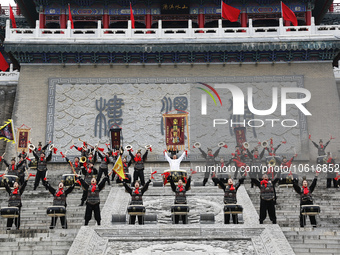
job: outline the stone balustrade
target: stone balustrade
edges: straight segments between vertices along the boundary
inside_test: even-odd
[[[138,29],[131,29],[131,21],[128,21],[128,28],[103,29],[99,19],[97,29],[72,29],[69,21],[66,29],[51,29],[47,28],[39,29],[39,21],[36,21],[36,28],[20,28],[14,29],[10,28],[9,19],[6,23],[6,36],[5,43],[44,43],[48,40],[49,43],[64,43],[69,44],[81,42],[85,42],[89,44],[95,44],[103,42],[111,43],[124,41],[124,43],[134,43],[138,40],[147,41],[154,43],[167,41],[168,43],[181,41],[186,42],[189,38],[191,43],[200,43],[204,41],[215,41],[219,42],[224,39],[227,42],[264,42],[302,40],[336,40],[340,35],[340,25],[315,25],[313,17],[312,22],[310,26],[283,26],[283,20],[279,19],[279,26],[273,27],[253,27],[251,18],[249,21],[249,26],[244,28],[238,27],[222,27],[222,20],[218,20],[218,27],[214,28],[192,28],[192,20],[188,20],[188,28],[163,28],[161,19],[158,22],[158,28]]]
[[[5,83],[17,83],[19,79],[20,72],[16,70],[13,70],[13,66],[11,63],[10,68],[11,69],[7,72],[0,72],[0,84]]]

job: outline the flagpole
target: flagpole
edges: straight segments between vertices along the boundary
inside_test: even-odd
[[[222,16],[223,8],[222,3],[223,5],[223,0],[221,0],[221,20],[223,17]]]

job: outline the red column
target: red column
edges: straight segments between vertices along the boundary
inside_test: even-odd
[[[67,21],[66,14],[64,13],[60,15],[60,28],[62,29],[66,29],[67,25]]]
[[[329,8],[329,12],[333,13],[334,11],[334,5],[333,2]]]
[[[104,29],[108,29],[109,27],[109,15],[107,14],[103,14],[102,21],[103,19],[103,27]]]
[[[241,27],[247,27],[248,16],[246,12],[242,12],[241,15]]]
[[[312,15],[311,10],[307,10],[305,14],[305,21],[307,26],[310,26],[311,24],[311,19]]]
[[[145,18],[145,22],[146,28],[151,28],[152,24],[152,18],[151,14],[146,14]]]
[[[150,28],[151,28],[152,24],[152,15],[149,13],[145,15],[145,25],[147,29]],[[147,33],[151,33],[151,31],[147,31]]]
[[[290,24],[291,22],[287,20],[284,20],[284,26],[290,26]]]
[[[198,15],[198,24],[199,28],[204,28],[205,26],[205,14],[201,13],[199,14]],[[204,31],[199,31],[199,33],[204,33]]]
[[[205,15],[203,14],[198,14],[198,22],[199,28],[204,28],[205,22]]]
[[[45,28],[45,14],[41,13],[39,13],[39,27],[40,29]]]

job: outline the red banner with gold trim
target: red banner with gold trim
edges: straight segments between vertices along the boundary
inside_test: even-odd
[[[28,151],[28,145],[30,132],[31,128],[29,128],[25,125],[23,124],[22,126],[17,129],[17,151],[19,152],[26,151],[24,152]]]
[[[167,149],[172,149],[176,148],[180,150],[184,150],[185,148],[185,131],[186,129],[188,134],[188,122],[187,115],[188,114],[165,114],[163,115],[165,126],[165,136]],[[188,145],[189,143],[189,139],[188,140]]]
[[[243,143],[246,142],[246,128],[244,127],[236,127],[235,129],[234,127],[234,131],[236,136],[236,144],[241,147],[242,147]]]

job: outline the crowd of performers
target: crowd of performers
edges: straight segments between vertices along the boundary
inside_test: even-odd
[[[91,146],[84,142],[82,146],[71,145],[71,149],[75,149],[80,153],[79,157],[75,157],[73,162],[60,152],[65,161],[69,163],[76,181],[66,189],[62,180],[57,188],[53,188],[47,179],[47,165],[56,149],[48,143],[44,146],[40,143],[32,151],[19,153],[17,161],[14,157],[9,164],[2,155],[0,159],[7,167],[6,172],[2,176],[2,182],[9,196],[8,206],[17,208],[18,218],[8,218],[7,229],[11,228],[14,222],[18,230],[20,226],[21,196],[26,188],[28,179],[33,175],[27,171],[31,163],[27,153],[32,153],[36,161],[36,172],[33,190],[36,190],[41,181],[43,185],[53,196],[53,206],[62,206],[66,212],[66,198],[73,190],[76,185],[82,186],[83,191],[80,206],[86,204],[85,215],[85,225],[88,225],[93,213],[98,226],[101,224],[99,192],[104,188],[106,183],[110,185],[110,174],[114,180],[115,173],[109,169],[109,164],[114,164],[118,157],[122,155],[123,169],[128,179],[123,179],[117,176],[117,182],[123,183],[125,189],[131,196],[130,205],[143,205],[143,195],[147,190],[152,179],[152,174],[149,180],[145,183],[144,170],[144,164],[147,159],[148,151],[152,151],[151,146],[147,147],[143,155],[140,149],[133,155],[132,148],[127,148],[130,159],[124,155],[123,147],[112,150],[107,146],[106,152],[101,148]],[[263,157],[267,151],[269,158],[275,159],[275,164],[289,169],[297,153],[289,160],[285,157],[278,157],[276,153],[279,148],[285,141],[274,147],[272,138],[268,144],[264,145],[259,143],[250,151],[249,144],[245,143],[241,146],[237,145],[228,162],[221,158],[218,162],[217,158],[221,149],[229,147],[222,143],[214,153],[209,147],[206,152],[201,149],[199,143],[195,143],[193,147],[198,149],[205,160],[206,172],[202,183],[205,187],[210,175],[215,185],[224,190],[224,205],[237,205],[236,194],[238,189],[248,174],[251,179],[251,186],[260,188],[260,225],[266,218],[267,212],[272,223],[276,225],[276,214],[275,209],[276,199],[275,184],[279,181],[280,173],[276,175],[270,166],[265,173],[261,170]],[[175,182],[170,174],[164,177],[170,182],[171,189],[175,194],[175,205],[187,205],[186,192],[190,189],[191,175],[196,172],[191,170],[189,178],[180,178]],[[317,170],[315,176],[310,186],[307,181],[303,179],[302,186],[298,186],[297,179],[292,181],[294,189],[300,196],[300,206],[313,205],[312,193],[316,186],[319,173]],[[180,157],[176,157],[179,152],[176,148],[168,151],[164,151],[165,159],[169,162],[170,170],[179,170],[181,161],[187,156],[187,151],[183,151]],[[233,163],[236,167],[234,180],[240,172],[240,180],[235,185],[232,176],[222,177],[210,170],[213,165],[222,168]],[[336,164],[330,153],[324,151],[332,138],[324,145],[321,139],[318,145],[309,138],[313,144],[318,150],[318,156],[322,158],[323,162],[316,162],[328,165]],[[339,176],[334,173],[327,173],[327,188],[331,187],[332,181],[334,187],[338,187]],[[61,216],[55,215],[51,219],[51,230],[56,226],[57,218],[60,217],[62,228],[67,228],[67,222],[65,214]],[[225,213],[224,224],[230,224],[230,215],[234,224],[238,223],[237,214]],[[130,215],[129,224],[135,224],[137,218],[139,224],[144,224],[143,216],[139,215]],[[174,223],[178,224],[181,219],[184,224],[188,224],[187,218],[180,214],[174,214]],[[5,176],[17,176],[11,188]],[[300,226],[304,227],[306,223],[305,215],[300,213]],[[134,168],[133,179],[129,174],[129,168],[132,163]],[[311,224],[316,228],[316,221],[315,216],[310,216]],[[98,171],[94,166],[99,156],[101,160]],[[258,171],[247,171],[253,166],[257,166]],[[272,166],[272,162],[268,161],[267,165]]]

